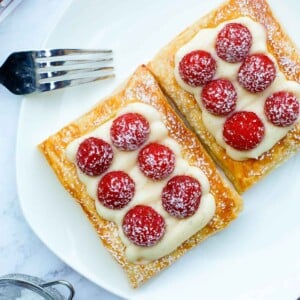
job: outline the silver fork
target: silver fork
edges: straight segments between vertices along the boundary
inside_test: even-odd
[[[113,70],[115,69],[109,65],[113,59],[112,54],[112,50],[99,50],[77,49],[49,49],[51,50],[29,51],[15,52],[10,55],[3,64],[0,69],[0,83],[13,93],[19,95],[29,94],[35,92],[45,92],[76,85],[92,82],[98,80],[102,80],[114,77]]]

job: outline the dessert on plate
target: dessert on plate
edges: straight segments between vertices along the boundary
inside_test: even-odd
[[[209,236],[223,229],[239,215],[242,203],[238,192],[242,193],[293,154],[300,149],[299,101],[300,97],[300,58],[296,48],[273,15],[266,1],[229,0],[186,29],[166,46],[145,66],[140,66],[122,87],[85,114],[42,142],[39,147],[64,187],[80,205],[86,215],[93,225],[104,245],[125,271],[132,286],[137,287],[171,264],[191,248],[197,245]],[[236,189],[231,186],[218,170],[212,158],[219,164]]]
[[[239,192],[243,192],[300,149],[299,101],[300,97],[300,58],[298,50],[274,17],[266,0],[247,1],[241,0],[230,0],[186,29],[161,50],[148,65],[163,90],[174,102],[198,135],[210,154],[220,166]]]
[[[170,105],[153,77],[145,66],[140,66],[121,89],[105,100],[96,105],[92,110],[62,129],[38,146],[47,159],[61,183],[78,202],[96,230],[104,245],[124,269],[133,287],[138,286],[172,263],[190,249],[209,236],[225,228],[238,214],[241,208],[241,199],[237,192],[231,188],[218,172],[215,165],[193,132],[189,130]]]

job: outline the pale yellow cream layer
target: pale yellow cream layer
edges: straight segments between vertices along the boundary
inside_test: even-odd
[[[129,261],[137,263],[144,263],[157,259],[166,255],[176,249],[179,245],[201,229],[210,221],[215,212],[215,200],[210,191],[208,179],[200,169],[189,165],[187,161],[182,158],[180,146],[175,140],[169,137],[167,129],[162,121],[162,117],[160,113],[150,105],[139,103],[134,103],[119,111],[116,117],[128,112],[139,113],[143,115],[149,122],[151,130],[149,138],[146,143],[151,142],[157,142],[167,146],[175,153],[176,157],[175,171],[167,178],[160,181],[153,181],[145,177],[136,165],[136,161],[139,149],[135,151],[127,152],[119,150],[113,146],[114,156],[112,164],[107,172],[118,170],[123,170],[134,180],[136,189],[134,197],[128,205],[122,209],[118,210],[109,209],[103,206],[97,199],[97,187],[101,176],[91,177],[84,174],[77,168],[79,178],[86,186],[88,194],[94,199],[97,211],[102,218],[115,222],[118,226],[119,230],[119,235],[126,247],[126,252],[125,254]],[[177,219],[169,215],[164,209],[161,204],[161,192],[167,181],[175,175],[189,175],[195,178],[200,182],[202,190],[202,196],[200,205],[196,213],[191,217],[184,219]],[[124,216],[128,210],[138,204],[148,205],[153,207],[158,213],[162,215],[166,223],[166,231],[164,237],[156,245],[149,247],[143,247],[133,244],[124,234],[122,228],[122,221]],[[112,124],[112,120],[100,126],[95,130],[84,136],[74,141],[67,147],[66,152],[68,159],[76,164],[75,159],[78,147],[82,141],[91,136],[100,138],[112,145],[110,137],[110,128]]]
[[[272,148],[280,139],[284,137],[293,126],[285,127],[281,127],[275,126],[268,121],[264,113],[264,103],[266,98],[275,92],[282,90],[292,92],[300,100],[300,85],[296,82],[287,80],[283,74],[279,69],[275,59],[267,50],[266,37],[266,29],[260,24],[247,17],[241,17],[221,24],[215,28],[202,30],[188,43],[178,50],[175,57],[175,77],[179,85],[187,91],[193,94],[202,111],[202,117],[204,124],[207,129],[214,137],[219,145],[225,149],[227,154],[234,160],[244,160],[250,158],[257,158],[262,154]],[[235,111],[242,110],[255,112],[260,117],[264,124],[265,128],[265,135],[262,141],[256,148],[246,151],[240,151],[233,148],[226,144],[223,138],[223,126],[227,117],[221,117],[215,116],[209,113],[202,104],[201,97],[202,87],[194,88],[184,83],[179,74],[178,67],[180,60],[188,53],[196,49],[208,51],[217,62],[217,70],[214,79],[223,78],[230,80],[235,87],[238,97],[237,105]],[[262,53],[268,56],[274,63],[276,67],[277,73],[275,80],[266,90],[261,93],[255,94],[250,93],[241,86],[237,80],[237,73],[242,63],[228,63],[217,56],[215,49],[215,44],[218,32],[228,23],[234,23],[244,24],[251,32],[253,39],[252,46],[250,50],[250,54],[257,53]]]

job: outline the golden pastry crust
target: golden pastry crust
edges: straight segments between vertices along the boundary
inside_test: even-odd
[[[188,129],[170,106],[154,78],[145,66],[140,66],[123,88],[109,98],[95,106],[92,110],[62,129],[39,145],[39,149],[43,153],[62,184],[81,206],[96,230],[104,245],[123,268],[127,274],[133,287],[137,287],[163,269],[171,264],[188,250],[195,246],[210,235],[226,227],[231,221],[237,217],[242,205],[239,195],[222,179],[213,162],[193,133]],[[77,138],[93,130],[97,127],[115,116],[118,111],[128,104],[135,102],[142,102],[152,105],[164,116],[163,120],[169,132],[169,136],[173,138],[180,144],[183,157],[192,165],[199,167],[208,177],[211,187],[211,192],[214,196],[216,201],[216,213],[207,226],[183,243],[173,252],[159,259],[143,265],[130,263],[126,258],[124,254],[125,247],[118,236],[117,226],[112,222],[102,219],[97,213],[94,201],[87,193],[85,186],[81,183],[77,175],[76,166],[66,158],[65,151],[67,145]]]
[[[230,158],[222,147],[217,144],[214,138],[206,129],[203,123],[201,115],[201,111],[193,95],[182,89],[178,84],[174,76],[174,60],[176,52],[196,35],[200,29],[209,28],[213,28],[226,21],[245,16],[249,17],[255,21],[265,26],[267,33],[267,44],[268,50],[275,58],[280,69],[288,80],[292,80],[300,83],[300,55],[298,49],[283,30],[278,22],[274,17],[266,0],[244,1],[246,0],[230,0],[225,3],[186,29],[160,51],[148,65],[148,67],[155,76],[164,92],[172,99],[199,136],[209,152],[232,182],[239,193],[243,192],[270,172],[293,154],[300,150],[300,121],[295,126],[287,135],[268,151],[263,154],[257,159],[250,159],[243,161],[237,161]]]

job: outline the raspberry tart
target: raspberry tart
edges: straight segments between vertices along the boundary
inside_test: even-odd
[[[199,136],[212,156],[220,166],[239,192],[242,193],[295,153],[300,150],[300,119],[299,115],[300,87],[300,57],[296,47],[273,16],[272,12],[266,0],[249,1],[237,0],[229,0],[219,7],[189,27],[160,51],[148,65],[167,95],[174,101],[181,112]]]
[[[168,102],[154,78],[145,66],[140,66],[129,79],[123,88],[104,101],[100,102],[94,109],[65,127],[38,146],[63,185],[80,205],[94,227],[106,248],[124,269],[132,286],[137,287],[168,266],[190,249],[211,235],[223,229],[236,218],[241,208],[241,197],[228,185],[194,134],[187,128]]]

